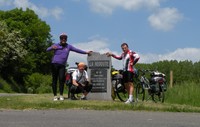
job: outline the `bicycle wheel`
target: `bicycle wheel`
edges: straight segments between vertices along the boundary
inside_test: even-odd
[[[161,86],[160,88],[160,91],[157,93],[153,94],[152,100],[157,103],[158,102],[162,102],[163,104],[165,97],[164,90]]]
[[[145,91],[143,87],[143,84],[139,83],[136,85],[136,99],[137,103],[139,101],[144,101],[145,97]]]
[[[120,83],[118,79],[115,85],[116,93],[116,94],[120,101],[125,102],[126,101],[128,97],[128,93],[127,90],[126,90],[124,85],[122,83],[121,85],[121,81]]]
[[[111,96],[114,101],[116,97],[116,91],[115,86],[116,80],[112,80],[111,92]]]
[[[144,100],[147,101],[152,101],[153,100],[154,92],[153,94],[151,88],[146,88],[145,90],[144,88],[145,95]]]

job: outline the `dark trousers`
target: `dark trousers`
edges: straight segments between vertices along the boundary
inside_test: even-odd
[[[52,66],[52,88],[54,96],[58,95],[57,94],[57,82],[59,78],[59,87],[60,95],[64,95],[63,94],[65,79],[65,66],[60,64],[57,64],[53,63]]]
[[[72,94],[73,96],[75,94],[87,92],[88,93],[91,91],[92,87],[91,83],[90,85],[88,85],[84,86],[84,87],[79,85],[79,86],[72,85],[70,89],[70,91]]]

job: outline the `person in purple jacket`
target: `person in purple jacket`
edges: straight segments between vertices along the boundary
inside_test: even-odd
[[[90,55],[92,51],[84,51],[80,49],[76,48],[73,46],[67,43],[67,40],[68,36],[64,33],[63,32],[60,36],[60,43],[56,44],[51,45],[53,46],[48,47],[46,51],[54,51],[54,54],[52,60],[52,88],[54,96],[53,100],[56,101],[59,99],[60,100],[64,100],[63,94],[65,79],[65,66],[68,59],[69,53],[71,51],[76,52],[82,54],[86,54]],[[59,78],[59,84],[60,98],[57,97],[57,81]]]

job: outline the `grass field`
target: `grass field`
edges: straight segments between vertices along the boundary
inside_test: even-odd
[[[64,101],[58,101],[54,102],[52,99],[52,94],[37,94],[33,95],[28,95],[8,96],[4,96],[0,97],[0,108],[1,110],[8,109],[6,110],[13,109],[21,110],[40,109],[76,109],[97,110],[131,110],[136,111],[134,110],[149,111],[154,111],[175,112],[200,112],[200,107],[196,107],[188,105],[173,104],[167,103],[162,103],[146,102],[142,102],[134,103],[133,105],[129,104],[128,105],[121,102],[117,100],[113,101],[93,100],[85,100],[87,101],[78,100],[74,101],[74,100],[65,99]]]
[[[166,93],[165,91],[165,102],[163,103],[155,103],[150,101],[134,103],[133,105],[127,105],[123,103],[118,100],[117,99],[113,101],[93,100],[82,101],[80,100],[74,101],[67,99],[63,100],[65,101],[60,101],[54,102],[52,93],[48,94],[27,94],[23,95],[11,96],[8,93],[8,96],[0,96],[0,108],[1,110],[8,109],[17,109],[21,110],[34,109],[78,109],[99,110],[135,110],[156,111],[177,112],[199,112],[200,114],[200,103],[199,98],[200,88],[200,84],[192,83],[184,83],[180,85],[176,85],[172,88],[168,88]],[[66,90],[65,92],[65,98],[67,95]]]
[[[200,95],[199,96],[200,92],[200,84],[194,83],[189,83],[185,82],[185,83],[180,84],[182,85],[177,85],[172,88],[168,89],[168,91],[166,93],[166,102],[169,103],[174,104],[189,105],[193,106],[200,107],[200,103],[199,99]]]

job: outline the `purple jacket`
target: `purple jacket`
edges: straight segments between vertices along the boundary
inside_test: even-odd
[[[54,55],[52,59],[52,63],[56,63],[64,65],[66,65],[66,61],[68,60],[69,52],[72,51],[82,54],[87,54],[87,52],[74,47],[72,45],[68,44],[64,47],[59,44],[53,44],[58,47],[56,48],[58,49],[53,49],[52,46],[47,48],[46,52],[47,51],[51,51],[54,50]]]

